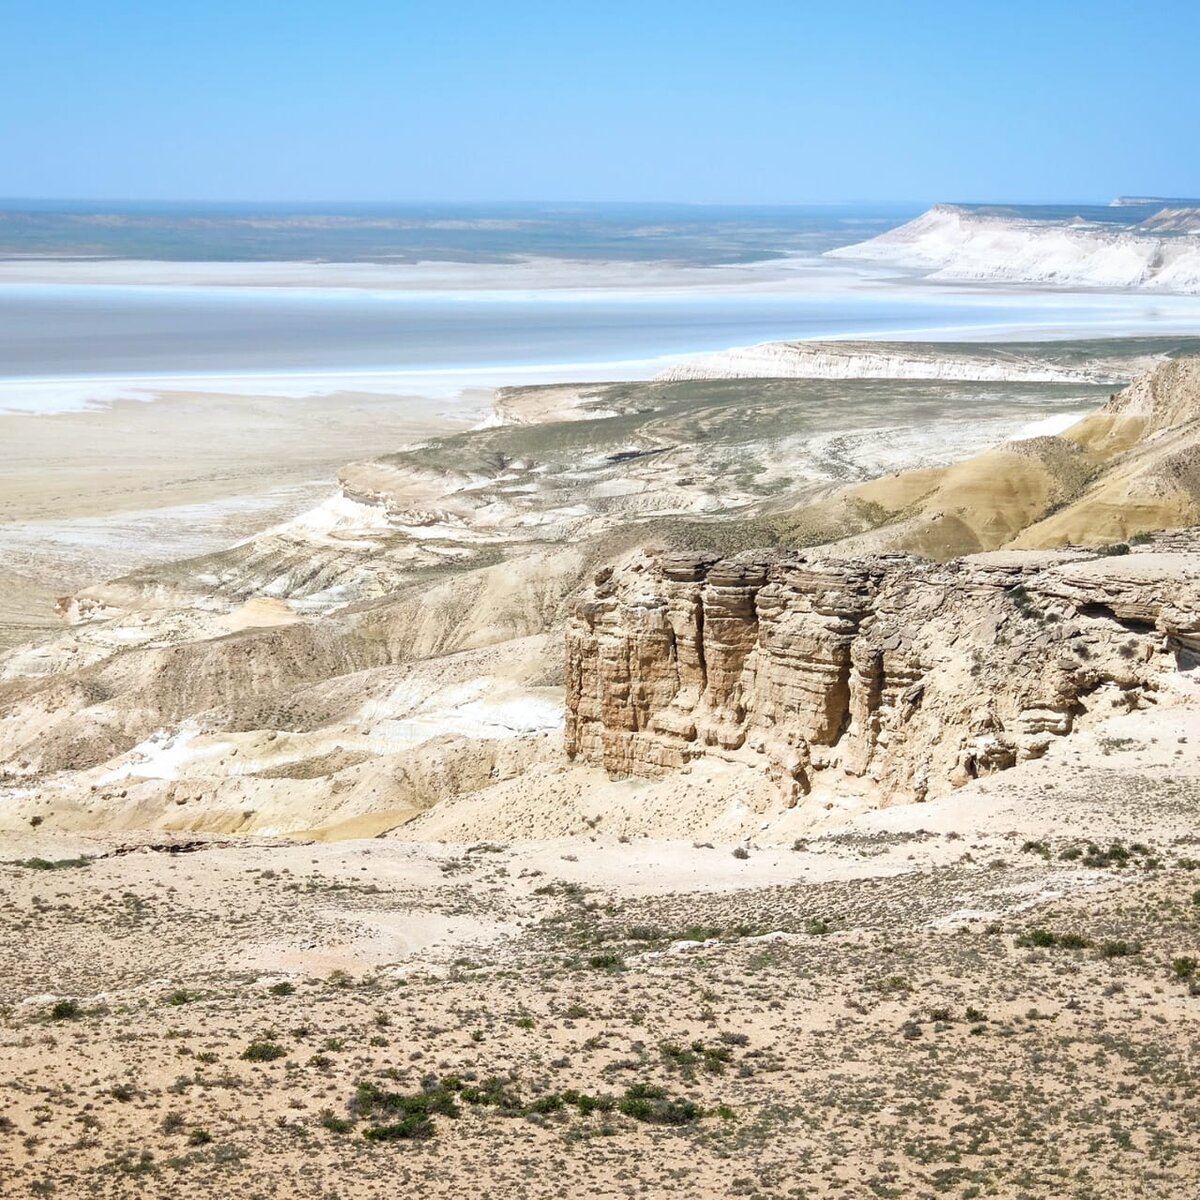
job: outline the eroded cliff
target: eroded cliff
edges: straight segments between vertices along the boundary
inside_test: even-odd
[[[884,802],[936,797],[970,780],[1039,756],[1090,714],[1153,704],[1164,676],[1194,662],[1200,643],[1200,554],[1163,547],[1123,556],[1036,552],[995,552],[935,565],[904,556],[845,558],[813,554],[748,554],[735,557],[643,553],[599,574],[573,614],[567,636],[567,747],[570,757],[604,766],[614,776],[657,776],[704,756],[718,756],[770,774],[789,803],[816,789],[859,789]]]

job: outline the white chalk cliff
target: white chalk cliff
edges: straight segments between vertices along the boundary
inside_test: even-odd
[[[1083,221],[1047,221],[977,211],[939,204],[912,221],[869,240],[827,252],[829,257],[870,261],[919,272],[937,281],[1027,283],[1065,287],[1148,290],[1200,295],[1200,238],[1174,213],[1156,224],[1153,218],[1137,227],[1114,227]]]

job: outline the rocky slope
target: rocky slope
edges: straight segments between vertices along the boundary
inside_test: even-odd
[[[1200,523],[1200,358],[1190,357],[1165,362],[1060,434],[1007,442],[948,467],[902,472],[852,486],[808,513],[805,521],[830,520],[849,509],[872,515],[874,528],[842,540],[846,552],[904,551],[938,559],[1000,548],[1051,548],[1070,543],[1097,544],[1115,542],[1153,530]]]
[[[604,812],[639,831],[718,829],[734,836],[759,810],[833,775],[821,766],[834,744],[854,751],[882,796],[917,790],[919,760],[883,760],[875,742],[843,738],[842,666],[859,633],[900,603],[879,553],[914,549],[935,560],[1027,539],[1034,546],[1086,540],[1090,528],[1123,532],[1182,522],[1195,498],[1196,361],[1174,360],[1061,436],[1014,441],[950,467],[944,464],[1026,424],[1087,409],[1104,392],[1090,384],[923,381],[720,380],[587,385],[508,392],[501,408],[506,423],[428,442],[346,467],[340,494],[306,516],[212,555],[143,570],[64,599],[62,634],[0,655],[0,825],[362,834],[403,828],[430,838],[571,833]],[[572,709],[570,734],[578,765],[562,766],[562,634],[576,599],[598,570],[645,545],[690,552],[694,576],[668,581],[688,614],[724,599],[705,619],[704,637],[752,638],[744,608],[778,592],[786,625],[796,618],[775,575],[805,547],[833,543],[851,575],[817,589],[854,597],[850,610],[831,609],[841,644],[817,648],[826,675],[813,676],[803,661],[774,665],[780,690],[820,691],[823,726],[800,718],[794,746],[762,733],[768,771],[746,771],[739,755],[759,733],[724,713],[714,687],[738,694],[740,652],[692,635],[700,676],[682,639],[649,625],[650,650],[684,655],[686,684],[644,681],[629,702],[630,740]],[[729,752],[703,779],[622,790],[616,808],[602,770],[579,763],[667,765],[700,740]],[[920,567],[923,590],[975,589],[975,567]],[[973,769],[966,760],[929,760],[935,774]],[[675,693],[707,696],[698,718]],[[650,716],[680,727],[644,738]],[[710,586],[733,562],[747,577]],[[756,794],[744,810],[731,811],[728,796]],[[753,546],[775,547],[774,556],[735,557]],[[946,722],[975,720],[948,703]],[[571,688],[592,695],[576,665]],[[781,723],[801,700],[782,698]],[[976,649],[1005,662],[983,638]],[[892,467],[917,468],[861,482]]]
[[[1174,233],[1174,229],[1192,229],[1191,224],[1163,215],[1163,226],[1115,229],[1087,222],[1046,221],[974,211],[949,205],[937,205],[911,222],[861,243],[827,252],[832,257],[872,261],[921,272],[932,280],[1045,284],[1060,287],[1132,288],[1189,294],[1200,293],[1200,240],[1192,232]]]
[[[970,780],[1045,754],[1051,743],[1095,715],[1152,704],[1164,678],[1200,661],[1200,553],[1157,553],[1118,556],[1012,553],[982,555],[937,566],[902,557],[839,558],[827,554],[714,556],[640,553],[616,569],[604,569],[576,608],[567,635],[567,752],[619,776],[658,776],[704,757],[732,761],[775,781],[786,803],[850,791],[885,802],[934,798]]]

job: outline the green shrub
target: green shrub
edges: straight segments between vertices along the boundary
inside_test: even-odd
[[[355,1115],[364,1116],[379,1112],[400,1112],[405,1114],[430,1116],[436,1114],[453,1118],[459,1116],[460,1111],[455,1101],[453,1087],[442,1084],[430,1084],[418,1093],[406,1094],[385,1091],[375,1084],[368,1081],[359,1081],[351,1106]]]
[[[620,955],[610,952],[590,956],[587,961],[587,965],[591,968],[599,970],[617,971],[624,968],[624,960]]]
[[[372,1126],[364,1130],[364,1138],[371,1141],[420,1140],[432,1138],[435,1132],[433,1122],[426,1116],[414,1113],[405,1116],[399,1121],[385,1125]]]
[[[31,870],[48,871],[87,867],[91,865],[92,858],[82,856],[69,859],[49,860],[38,857],[15,861],[11,865]]]
[[[1058,942],[1059,946],[1066,949],[1085,949],[1091,947],[1093,943],[1090,939],[1082,935],[1069,932],[1058,936]]]
[[[271,1042],[262,1041],[251,1043],[241,1055],[242,1060],[254,1062],[269,1062],[277,1060],[286,1056],[287,1052],[282,1046]]]
[[[643,1123],[663,1125],[682,1125],[694,1122],[703,1115],[700,1107],[690,1100],[670,1097],[663,1088],[656,1085],[636,1084],[628,1088],[617,1109],[624,1115]]]

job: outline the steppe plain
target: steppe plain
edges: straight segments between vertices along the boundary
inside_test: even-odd
[[[1140,707],[1115,702],[1035,757],[922,804],[774,806],[737,765],[714,754],[662,779],[609,780],[594,764],[562,764],[558,720],[529,718],[561,707],[562,622],[597,569],[646,543],[716,552],[815,545],[839,533],[888,554],[887,533],[924,538],[939,514],[895,505],[913,475],[945,496],[947,465],[1094,410],[1153,360],[1194,346],[1136,341],[1024,349],[1057,377],[1016,381],[667,380],[510,391],[496,398],[502,423],[471,431],[387,428],[362,446],[370,410],[327,450],[341,461],[341,495],[298,521],[236,528],[239,544],[175,562],[113,560],[110,585],[64,576],[65,629],[31,629],[28,604],[11,619],[34,644],[6,654],[0,922],[0,1194],[19,1196],[371,1196],[484,1192],[499,1196],[1186,1197],[1199,1177],[1200,713],[1193,670],[1179,670]],[[287,490],[324,468],[273,436],[236,469],[291,517]],[[1050,519],[1083,512],[1096,480],[1061,474],[1041,501]],[[14,482],[4,512],[29,520],[74,516],[55,495],[23,501]],[[201,471],[189,502],[210,503],[242,488]],[[947,554],[978,552],[985,526],[962,521]],[[175,469],[167,463],[136,509],[161,507]],[[473,681],[485,675],[512,685],[484,712]],[[235,664],[254,654],[279,674],[264,683]],[[171,420],[154,404],[117,419]],[[1007,514],[1002,490],[973,494]]]

